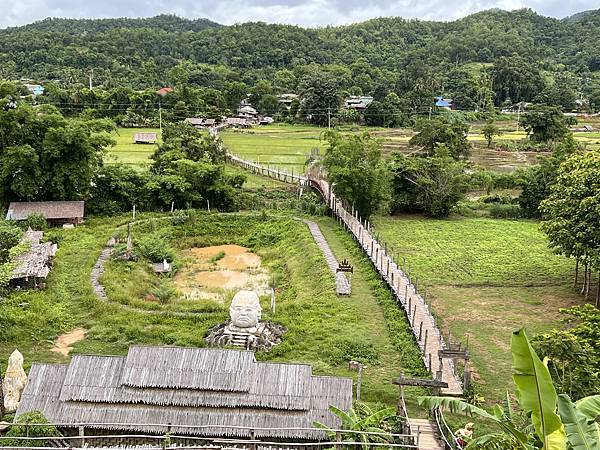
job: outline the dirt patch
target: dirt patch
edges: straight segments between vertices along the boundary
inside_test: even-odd
[[[62,356],[67,357],[72,349],[71,345],[81,341],[85,339],[87,331],[82,328],[77,328],[72,331],[68,333],[62,335],[58,337],[51,351],[57,353],[61,354]]]
[[[227,291],[234,291],[242,289],[250,289],[262,294],[269,292],[269,274],[261,265],[261,258],[244,247],[236,245],[221,245],[217,246],[187,249],[181,253],[184,258],[184,265],[178,272],[174,280],[175,287],[188,299],[193,300],[209,299],[214,300],[220,300],[224,298]]]

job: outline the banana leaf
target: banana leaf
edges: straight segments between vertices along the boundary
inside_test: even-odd
[[[583,413],[578,410],[568,396],[563,394],[558,396],[558,410],[564,426],[570,446],[571,450],[599,450],[598,441],[595,436],[596,432],[595,427],[589,423],[587,418]]]
[[[537,434],[543,445],[542,450],[566,450],[566,434],[560,418],[556,412],[558,399],[549,371],[539,358],[531,346],[524,330],[522,329],[513,333],[511,341],[511,348],[513,363],[513,379],[518,390],[517,394],[520,406],[524,410],[531,413],[531,419]]]
[[[576,409],[590,420],[594,420],[600,416],[600,395],[592,395],[579,400],[575,404]]]

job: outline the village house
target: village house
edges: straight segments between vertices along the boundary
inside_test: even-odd
[[[43,201],[41,202],[10,202],[5,220],[12,220],[19,221],[26,220],[32,214],[41,214],[50,225],[60,225],[69,224],[76,225],[83,222],[84,214],[84,201]]]
[[[446,110],[450,110],[454,109],[453,99],[449,98],[445,98],[442,96],[438,96],[436,97],[435,98],[435,106],[438,108]]]
[[[296,94],[289,93],[285,94],[282,94],[278,96],[278,102],[283,105],[289,110],[293,101],[299,99],[299,96]]]
[[[87,434],[126,434],[163,435],[168,432],[174,435],[205,438],[207,442],[232,438],[287,442],[311,442],[327,440],[326,433],[313,427],[315,420],[334,428],[341,426],[340,419],[329,411],[329,406],[333,405],[345,411],[352,407],[352,378],[314,376],[310,365],[263,362],[257,361],[252,351],[223,349],[131,346],[126,356],[102,356],[74,355],[69,365],[33,363],[16,416],[39,409],[52,423],[64,424],[60,429],[65,435]],[[141,443],[133,438],[113,438],[106,445]],[[79,424],[87,424],[85,430],[77,428]]]
[[[358,110],[361,111],[367,108],[373,101],[373,97],[369,96],[351,96],[345,100],[344,105],[345,108]]]
[[[155,144],[157,141],[157,133],[153,132],[149,132],[145,133],[135,133],[133,137],[133,139],[134,143],[139,144]]]

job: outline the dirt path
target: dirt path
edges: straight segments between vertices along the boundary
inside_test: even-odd
[[[85,339],[87,331],[82,328],[77,328],[72,331],[68,333],[62,335],[58,337],[51,351],[57,353],[61,354],[62,356],[67,357],[72,349],[71,345],[76,343]]]

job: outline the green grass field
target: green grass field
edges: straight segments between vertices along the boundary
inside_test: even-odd
[[[113,163],[118,162],[130,165],[135,167],[152,162],[147,158],[154,153],[157,145],[147,144],[136,144],[133,139],[135,133],[156,132],[160,144],[160,133],[159,129],[153,128],[118,128],[117,132],[112,136],[116,141],[116,145],[110,149],[105,158],[106,163]]]
[[[488,219],[456,218],[445,220],[426,219],[419,216],[378,217],[374,219],[375,228],[385,242],[393,247],[393,252],[405,257],[413,275],[419,277],[419,285],[427,288],[427,295],[433,302],[433,308],[444,329],[465,342],[467,335],[476,370],[475,377],[484,396],[489,399],[500,400],[511,383],[511,363],[509,350],[510,332],[525,326],[531,336],[559,325],[559,308],[581,303],[581,298],[571,287],[574,262],[551,253],[537,222]]]

